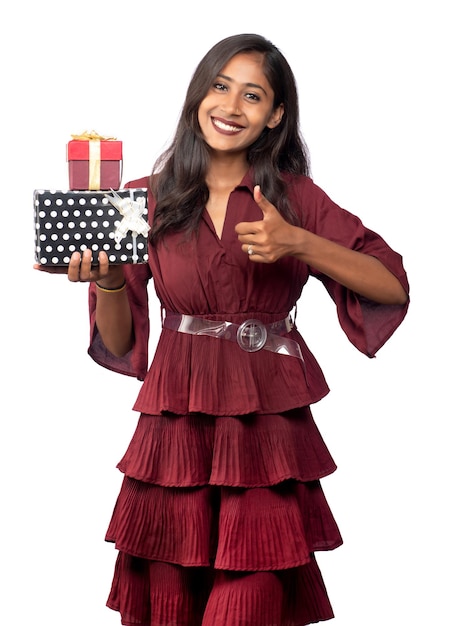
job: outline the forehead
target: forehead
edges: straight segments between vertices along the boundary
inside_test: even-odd
[[[252,84],[259,85],[265,89],[272,91],[270,84],[265,74],[264,67],[264,55],[259,52],[252,51],[246,52],[238,53],[227,62],[220,71],[219,74],[228,78],[234,82],[243,85]]]

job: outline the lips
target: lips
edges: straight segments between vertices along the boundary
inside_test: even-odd
[[[226,134],[235,134],[240,132],[244,127],[239,125],[233,124],[223,119],[219,118],[213,117],[212,122],[215,128],[220,132]]]

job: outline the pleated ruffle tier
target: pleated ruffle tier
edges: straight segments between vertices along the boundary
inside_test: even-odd
[[[320,479],[334,471],[336,466],[314,422],[309,407],[278,415],[251,415],[236,417],[216,417],[204,415],[141,415],[130,445],[118,467],[125,475],[106,536],[119,550],[108,606],[121,613],[122,623],[131,626],[301,626],[332,618],[333,613],[314,554],[317,550],[332,550],[342,544],[341,536],[322,489]]]
[[[242,350],[236,343],[205,336],[194,336],[163,328],[153,360],[134,405],[134,409],[140,413],[155,414],[166,412],[179,415],[199,413],[217,416],[245,415],[257,413],[274,414],[316,403],[329,392],[322,370],[298,331],[294,329],[286,336],[298,342],[305,360],[264,350],[251,353]],[[209,315],[208,319],[226,320],[239,324],[251,317],[255,317],[264,323],[270,323],[285,318],[287,314],[269,315],[257,312],[237,315]]]

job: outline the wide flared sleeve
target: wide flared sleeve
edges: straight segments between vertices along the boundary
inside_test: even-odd
[[[88,353],[94,361],[106,368],[118,373],[135,377],[140,380],[144,380],[148,367],[148,347],[150,327],[149,320],[149,310],[147,286],[152,275],[149,264],[123,265],[126,284],[126,288],[132,315],[133,323],[134,340],[132,349],[124,356],[119,358],[110,353],[104,345],[96,325],[96,288],[94,283],[89,286],[90,343]],[[149,188],[149,177],[144,177],[126,183],[125,188]]]
[[[118,373],[135,377],[140,380],[144,380],[148,366],[148,347],[150,326],[149,321],[148,293],[147,287],[151,274],[148,264],[139,264],[135,265],[124,265],[124,271],[128,298],[132,313],[134,337],[133,347],[127,354],[120,358],[115,356],[107,350],[98,331],[96,324],[96,287],[94,283],[89,285],[90,342],[88,352],[92,359],[100,365]]]
[[[300,186],[296,188],[301,220],[305,228],[323,237],[336,242],[348,248],[376,257],[400,282],[407,294],[409,294],[409,285],[401,255],[394,251],[380,235],[364,226],[359,218],[336,204],[311,179],[303,178]],[[409,307],[409,300],[403,305],[392,305],[380,304],[362,297],[311,267],[310,274],[320,280],[326,288],[336,306],[339,323],[350,341],[358,350],[372,358],[391,336],[403,321]]]

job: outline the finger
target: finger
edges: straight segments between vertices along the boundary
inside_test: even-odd
[[[81,262],[79,268],[79,280],[82,282],[87,282],[93,279],[91,275],[92,271],[92,252],[90,249],[86,249],[82,254],[81,258]]]
[[[39,264],[38,265],[37,263],[33,265],[33,269],[34,269],[41,272],[52,274],[67,274],[67,267],[65,266],[50,266]]]
[[[258,231],[258,222],[239,222],[235,227],[235,231],[239,236],[250,236],[256,234]]]
[[[262,200],[263,196],[260,185],[256,185],[254,188],[253,193],[254,200],[258,203]]]
[[[246,244],[242,246],[242,250],[247,253],[247,254],[250,259],[250,260],[254,260],[254,256],[258,254],[255,245],[250,243],[251,244],[246,245]]]
[[[80,279],[80,270],[81,254],[78,252],[74,252],[71,256],[68,266],[67,274],[69,281],[74,282],[78,282]]]
[[[97,272],[92,272],[92,250],[86,249],[82,254],[79,252],[74,252],[70,259],[67,272],[69,281],[74,282],[89,282],[95,280]]]
[[[264,231],[264,224],[263,220],[260,220],[256,222],[241,222],[235,226],[235,231],[238,237],[238,240],[243,244],[248,244],[255,241],[260,240],[261,235],[263,235]]]
[[[107,253],[104,251],[100,251],[98,257],[97,280],[101,278],[103,278],[108,274],[109,270],[109,259]]]
[[[253,192],[253,196],[255,201],[259,207],[262,212],[265,220],[265,218],[269,215],[274,213],[278,213],[277,208],[262,194],[261,190],[260,185],[255,185]]]
[[[268,201],[268,200],[262,193],[259,185],[255,185],[253,192],[253,198],[261,210],[263,219],[251,222],[240,222],[235,226],[235,230],[241,243],[249,243],[253,240],[255,235],[259,234],[264,229],[263,222],[264,219],[271,215],[280,215],[276,207]]]

